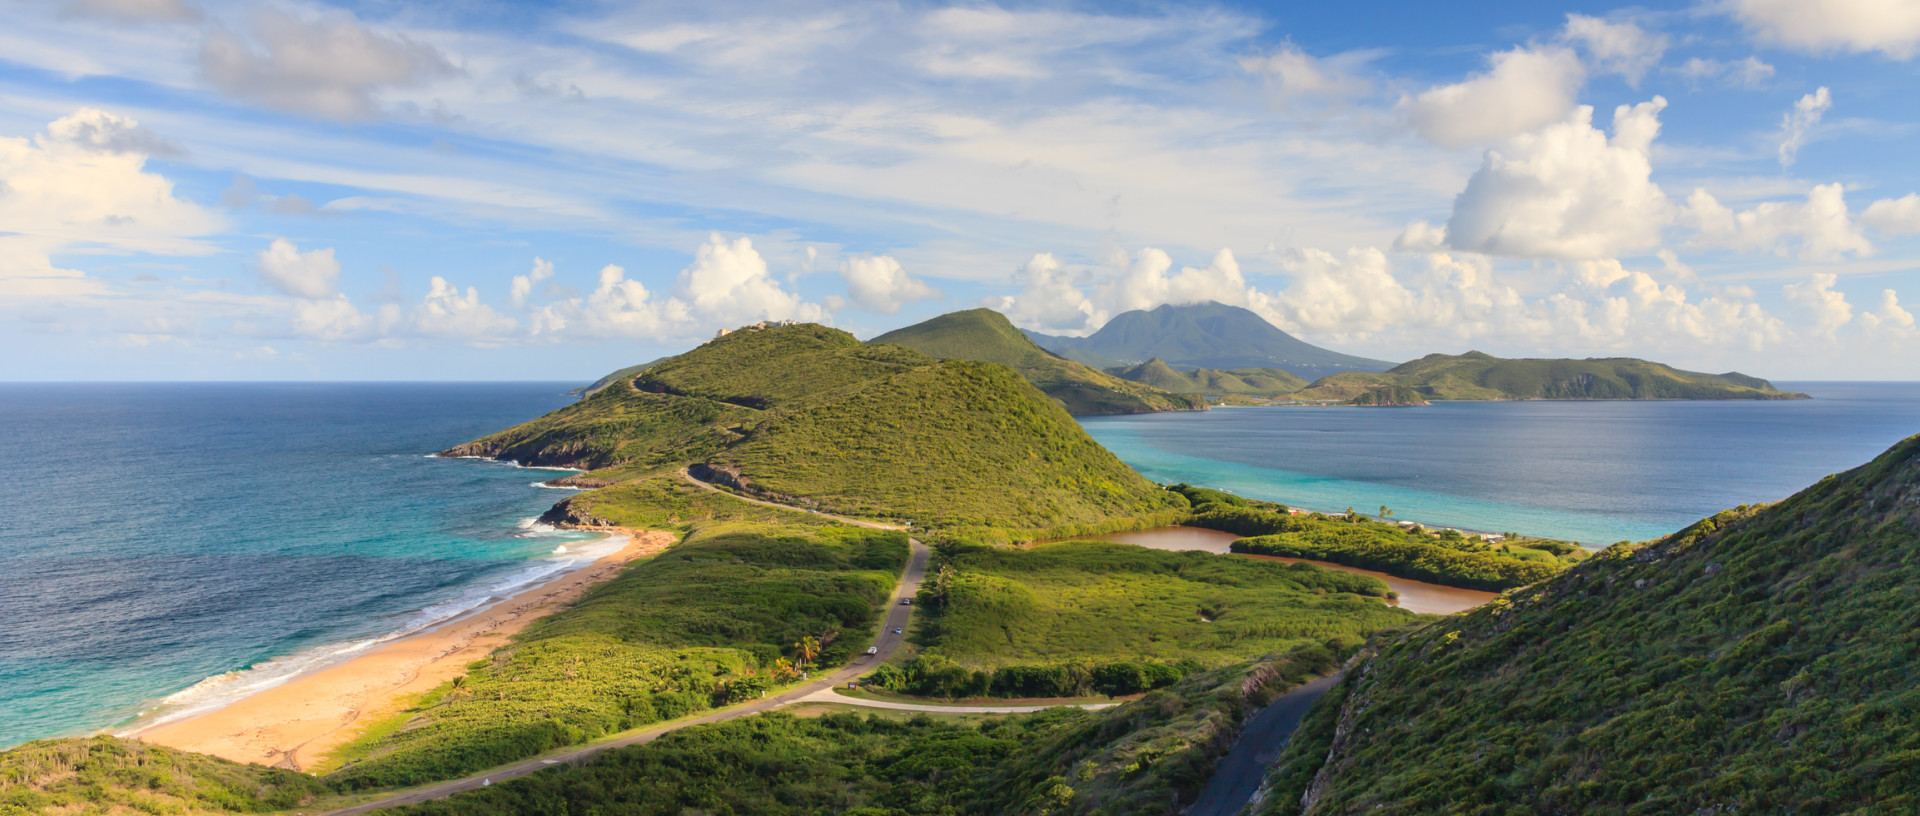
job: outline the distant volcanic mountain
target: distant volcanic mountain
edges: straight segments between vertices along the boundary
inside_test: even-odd
[[[1025,332],[1040,346],[1068,358],[1102,369],[1142,363],[1156,358],[1176,369],[1232,369],[1269,368],[1287,371],[1310,381],[1340,372],[1381,372],[1393,367],[1394,363],[1340,353],[1309,344],[1272,325],[1253,311],[1210,301],[1198,304],[1164,305],[1151,310],[1130,311],[1116,316],[1095,333],[1082,339]]]

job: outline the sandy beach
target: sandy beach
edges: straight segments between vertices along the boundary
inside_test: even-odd
[[[148,742],[240,761],[298,770],[312,769],[330,751],[356,736],[362,729],[396,710],[406,698],[433,688],[464,673],[466,665],[480,659],[535,620],[579,599],[589,588],[616,575],[628,562],[661,552],[678,539],[674,534],[660,531],[612,530],[612,534],[626,539],[626,545],[611,555],[438,626],[406,637],[345,662],[307,674],[211,712],[129,733]]]

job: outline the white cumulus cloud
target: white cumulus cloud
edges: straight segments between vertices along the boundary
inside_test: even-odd
[[[1900,339],[1913,338],[1916,333],[1916,318],[1900,305],[1896,291],[1892,289],[1883,289],[1880,304],[1874,311],[1863,312],[1857,317],[1864,330],[1870,334],[1888,335]]]
[[[1765,202],[1739,212],[1723,204],[1704,189],[1697,189],[1689,196],[1681,220],[1697,231],[1688,241],[1693,246],[1722,248],[1746,252],[1770,252],[1781,256],[1794,255],[1806,260],[1832,261],[1850,253],[1856,257],[1868,256],[1875,250],[1849,214],[1842,185],[1835,183],[1813,187],[1803,202]]]
[[[934,287],[908,274],[896,259],[886,255],[850,257],[842,263],[839,270],[853,302],[867,309],[887,314],[897,313],[903,304],[914,301],[939,297],[941,293]]]
[[[682,270],[677,279],[676,295],[701,317],[726,325],[772,319],[821,320],[826,315],[822,308],[782,289],[771,275],[766,262],[754,248],[750,239],[744,236],[730,241],[715,233],[697,250],[694,263]]]
[[[532,292],[534,284],[551,279],[554,274],[554,268],[552,263],[536,257],[528,275],[515,276],[510,283],[510,299],[515,308],[525,306]]]
[[[477,288],[469,287],[463,291],[440,276],[430,278],[430,289],[421,302],[415,305],[409,314],[406,329],[411,333],[426,337],[481,342],[500,339],[517,328],[517,320],[500,313],[480,300]]]
[[[1449,147],[1494,143],[1564,119],[1576,103],[1576,93],[1585,81],[1586,71],[1576,54],[1569,48],[1554,46],[1523,47],[1489,56],[1490,69],[1463,82],[1436,87],[1414,96],[1403,97],[1397,106],[1417,133],[1431,141]]]
[[[1592,108],[1580,105],[1566,121],[1512,139],[1507,145],[1488,151],[1482,165],[1456,200],[1445,231],[1449,245],[1456,249],[1502,256],[1570,259],[1608,257],[1657,246],[1671,210],[1666,196],[1651,179],[1651,146],[1660,128],[1658,116],[1667,101],[1657,96],[1649,102],[1616,108],[1611,138],[1592,126]]]
[[[1272,100],[1281,108],[1311,100],[1336,101],[1368,94],[1372,88],[1370,82],[1351,72],[1370,55],[1363,53],[1351,53],[1325,59],[1315,58],[1289,41],[1269,55],[1242,57],[1239,62],[1242,69],[1263,79]]]
[[[1903,197],[1895,199],[1884,199],[1873,202],[1862,214],[1861,221],[1879,232],[1892,235],[1920,233],[1920,194],[1911,193]]]
[[[285,294],[312,299],[325,298],[333,293],[341,268],[331,248],[301,252],[294,243],[284,238],[276,238],[267,249],[259,252],[256,257],[256,267],[262,278],[273,288]]]
[[[1072,273],[1052,253],[1038,253],[1022,265],[1013,276],[1012,281],[1020,289],[1016,294],[986,298],[982,304],[1001,312],[1018,325],[1046,332],[1085,334],[1097,329],[1106,322],[1109,313],[1096,305],[1077,284]]]
[[[1859,52],[1875,51],[1896,59],[1908,59],[1920,52],[1920,5],[1908,0],[1734,0],[1729,7],[1733,15],[1761,41],[1811,53],[1840,51]]]
[[[51,256],[81,247],[97,252],[203,255],[213,250],[202,238],[223,229],[226,222],[213,212],[175,196],[172,181],[146,170],[147,150],[165,142],[132,120],[89,107],[50,123],[46,132],[29,139],[0,137],[0,297],[31,297],[47,295],[82,295],[99,291],[99,285],[78,271],[55,267]]]
[[[1832,273],[1814,273],[1809,280],[1790,284],[1783,287],[1783,292],[1787,300],[1800,306],[1810,317],[1810,333],[1830,338],[1853,317],[1853,309],[1843,294],[1833,289],[1838,277]]]

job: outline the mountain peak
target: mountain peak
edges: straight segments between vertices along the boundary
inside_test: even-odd
[[[1392,367],[1391,363],[1339,353],[1303,342],[1244,307],[1206,301],[1186,304],[1164,304],[1149,310],[1135,310],[1118,315],[1092,335],[1082,338],[1060,337],[1028,332],[1028,336],[1047,349],[1097,368],[1127,367],[1156,357],[1176,370],[1265,368],[1278,369],[1309,379],[1346,371],[1380,372]]]

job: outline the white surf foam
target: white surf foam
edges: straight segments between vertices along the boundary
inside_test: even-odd
[[[620,535],[603,537],[559,546],[548,555],[537,558],[491,582],[468,587],[448,599],[402,616],[397,626],[384,634],[321,645],[206,678],[187,688],[167,696],[139,714],[131,725],[114,733],[119,736],[131,736],[165,724],[208,713],[297,678],[339,664],[385,644],[442,625],[518,593],[588,565],[623,548],[628,540]],[[520,523],[532,535],[562,531],[528,518]]]

